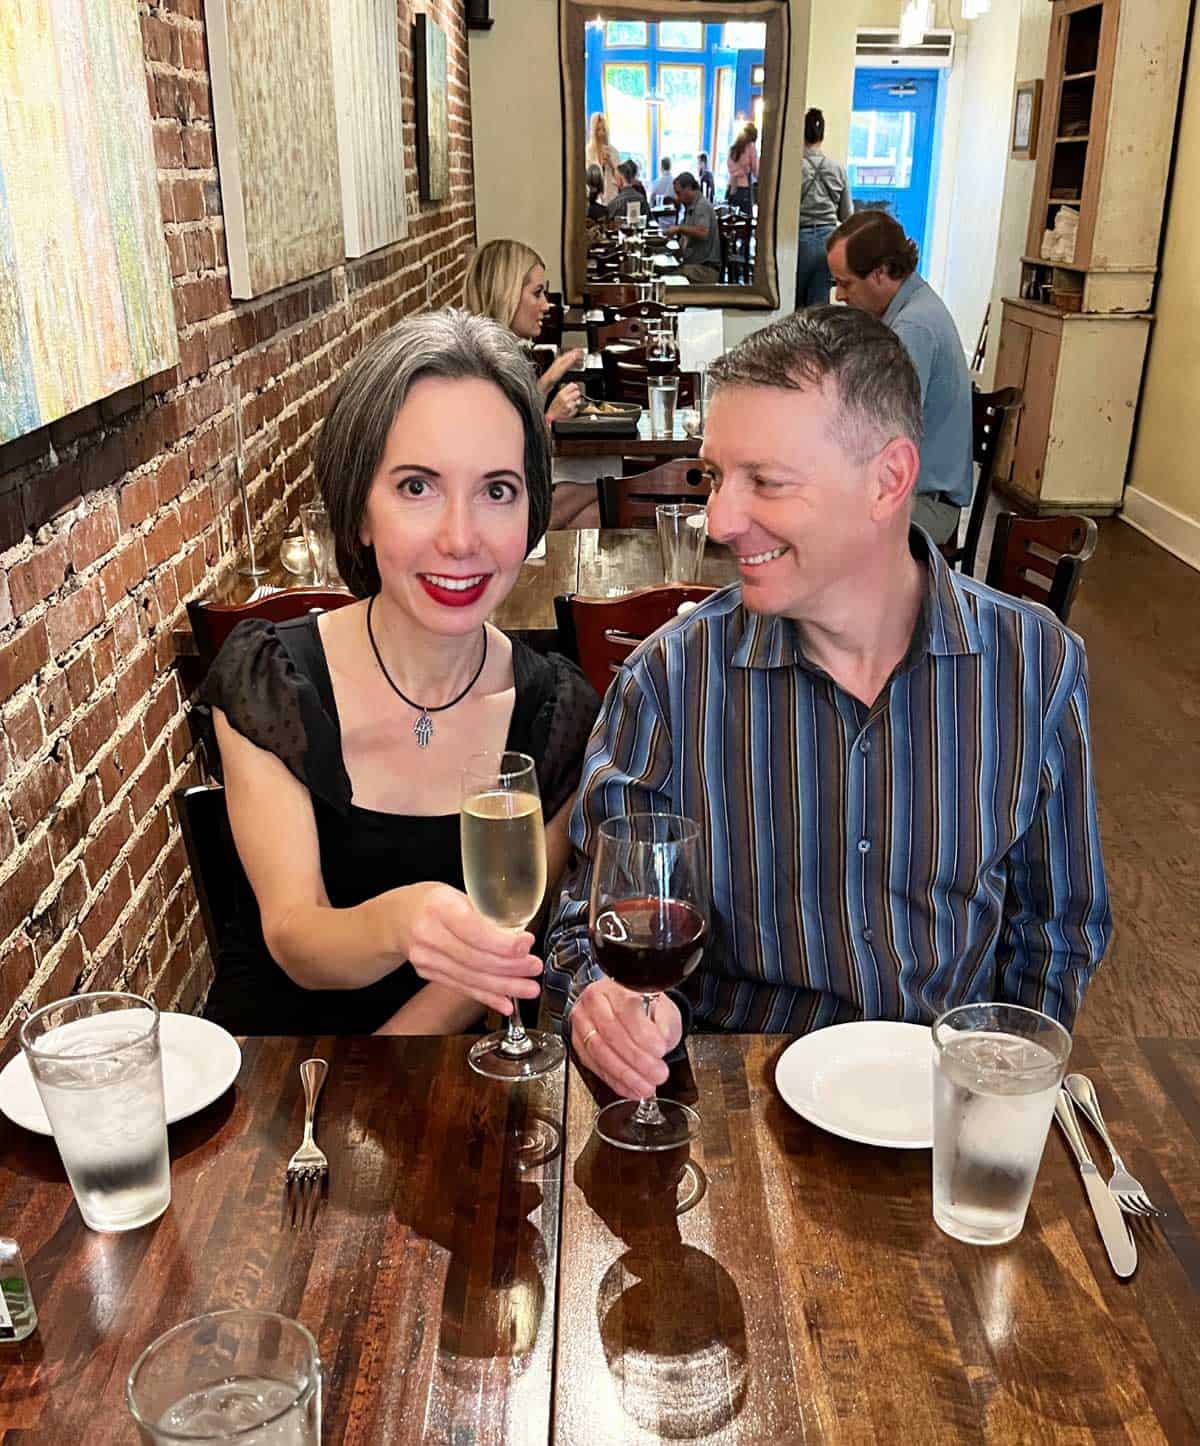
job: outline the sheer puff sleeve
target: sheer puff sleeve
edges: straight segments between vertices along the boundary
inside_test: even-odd
[[[311,793],[344,814],[349,810],[351,794],[350,782],[343,765],[337,723],[326,711],[314,682],[301,672],[278,634],[277,625],[256,619],[240,623],[226,641],[207,675],[198,697],[199,704],[222,710],[231,726],[255,745],[275,755]]]

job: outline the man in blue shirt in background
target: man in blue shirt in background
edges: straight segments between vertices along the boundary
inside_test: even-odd
[[[970,505],[973,489],[971,386],[962,344],[952,316],[940,298],[917,273],[918,249],[891,215],[870,208],[852,215],[826,239],[828,267],[836,287],[837,299],[879,318],[901,338],[916,368],[921,387],[924,430],[913,520],[940,545],[956,537],[960,509]]]

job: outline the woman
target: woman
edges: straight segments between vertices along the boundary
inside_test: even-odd
[[[513,586],[524,558],[545,527],[549,509],[549,453],[539,394],[514,338],[493,323],[454,311],[413,316],[375,341],[347,370],[322,431],[314,467],[333,526],[339,570],[359,602],[284,624],[242,623],[222,649],[201,694],[213,711],[234,840],[252,890],[222,941],[206,1014],[237,1033],[451,1033],[471,1028],[486,1008],[511,1012],[510,998],[534,998],[540,969],[528,932],[515,935],[482,918],[463,893],[458,825],[459,779],[466,757],[480,750],[517,749],[536,757],[545,812],[549,879],[560,873],[567,856],[567,817],[597,699],[577,670],[560,658],[540,656],[485,622]]]
[[[601,200],[604,184],[603,175],[599,166],[589,164],[586,175],[587,197],[587,219],[589,223],[604,223],[608,218],[607,208]]]
[[[795,307],[799,309],[807,306],[828,304],[833,283],[827,264],[826,241],[839,224],[849,218],[853,210],[847,174],[842,167],[824,156],[821,147],[825,132],[825,120],[821,110],[812,107],[805,115],[805,145],[797,252]]]
[[[599,167],[603,179],[602,202],[606,204],[613,199],[620,188],[620,180],[618,171],[619,153],[609,142],[606,118],[602,112],[596,112],[591,118],[589,139],[585,153],[586,164]]]
[[[512,239],[496,239],[480,247],[471,260],[464,285],[464,305],[468,311],[500,323],[524,342],[532,342],[540,333],[542,320],[551,305],[546,295],[546,269],[540,257],[530,247]],[[546,423],[575,415],[584,399],[580,386],[574,382],[558,387],[565,373],[583,365],[583,349],[572,349],[559,356],[536,382],[547,402],[545,413]],[[553,529],[600,525],[595,486],[564,482],[555,486],[549,527]]]
[[[645,189],[638,178],[638,168],[636,162],[626,159],[618,168],[621,179],[621,188],[608,204],[609,217],[624,220],[627,214],[627,205],[632,202],[640,205],[642,215],[648,214],[649,204]]]
[[[756,144],[758,136],[757,127],[751,122],[747,122],[730,149],[727,166],[727,202],[748,215],[752,215],[753,201],[753,184],[757,181],[759,166]]]

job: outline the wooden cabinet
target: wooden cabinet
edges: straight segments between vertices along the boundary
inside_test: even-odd
[[[995,387],[1020,386],[1025,397],[1006,455],[998,461],[993,483],[1027,508],[1039,511],[1071,510],[1110,511],[1120,506],[1137,399],[1151,321],[1146,315],[1105,316],[1060,313],[1053,308],[1023,301],[1004,301]]]

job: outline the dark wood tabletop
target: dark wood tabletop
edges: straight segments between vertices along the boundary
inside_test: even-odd
[[[690,1064],[671,1083],[702,1115],[702,1137],[691,1147],[650,1158],[605,1148],[591,1133],[595,1109],[611,1096],[572,1066],[568,1088],[553,1440],[598,1446],[685,1439],[691,1442],[1179,1442],[1200,1440],[1200,1238],[1190,1221],[1200,1220],[1200,1044],[1176,1040],[1077,1042],[1071,1065],[1093,1077],[1125,1161],[1168,1215],[1161,1225],[1137,1225],[1141,1262],[1131,1282],[1120,1282],[1109,1267],[1077,1174],[1057,1129],[1053,1127],[1024,1231],[1010,1246],[980,1249],[947,1238],[931,1221],[930,1152],[870,1148],[825,1133],[789,1111],[773,1088],[774,1066],[787,1042],[776,1037],[707,1036],[689,1041]]]
[[[553,449],[555,457],[590,457],[623,456],[666,460],[671,458],[698,456],[703,438],[691,436],[684,431],[677,409],[674,431],[670,437],[654,437],[651,432],[648,412],[644,411],[639,418],[637,437],[618,437],[611,434],[554,436]]]
[[[229,1305],[274,1310],[302,1321],[316,1336],[324,1369],[323,1439],[330,1444],[545,1442],[549,1437],[562,1153],[531,1171],[518,1168],[521,1131],[536,1117],[561,1127],[564,1073],[510,1089],[470,1072],[464,1037],[444,1039],[257,1039],[245,1042],[242,1071],[232,1091],[197,1116],[170,1127],[173,1203],[156,1224],[125,1234],[94,1234],[83,1226],[52,1142],[0,1120],[0,1228],[23,1245],[40,1319],[39,1330],[23,1344],[0,1346],[0,1442],[71,1446],[133,1442],[136,1434],[122,1395],[127,1373],[141,1350],[162,1331],[196,1314]],[[316,1136],[330,1160],[329,1193],[312,1232],[295,1233],[282,1222],[284,1164],[300,1138],[304,1105],[297,1065],[314,1053],[331,1063],[317,1115]]]

